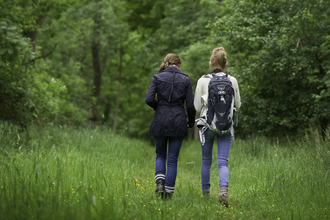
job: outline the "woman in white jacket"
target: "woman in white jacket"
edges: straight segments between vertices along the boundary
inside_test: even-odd
[[[201,139],[202,151],[202,163],[201,172],[202,192],[203,196],[209,197],[210,193],[210,170],[212,163],[212,151],[215,138],[217,136],[217,141],[218,153],[217,158],[219,173],[219,183],[220,189],[219,200],[221,204],[228,206],[228,181],[229,177],[228,160],[230,149],[233,139],[233,128],[231,127],[228,132],[222,133],[217,133],[206,127],[205,126],[203,136],[205,140]],[[197,112],[200,112],[200,117],[206,117],[208,109],[208,86],[211,79],[208,75],[203,75],[198,81],[195,93],[194,101],[194,105]],[[212,73],[218,76],[222,76],[226,75],[223,71],[227,64],[227,58],[226,53],[223,47],[219,47],[214,49],[210,58],[209,66],[212,71]],[[232,76],[228,75],[228,79],[231,81],[234,92],[234,105],[237,111],[239,109],[241,104],[238,84],[236,79]]]

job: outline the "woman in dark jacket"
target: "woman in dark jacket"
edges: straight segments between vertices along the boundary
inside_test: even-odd
[[[156,148],[155,180],[157,185],[156,194],[169,199],[174,193],[175,182],[177,173],[177,162],[182,142],[188,131],[188,127],[191,128],[194,126],[195,112],[191,82],[189,77],[179,70],[181,66],[181,61],[178,55],[170,53],[165,57],[163,62],[161,65],[158,73],[154,75],[145,98],[146,103],[155,110],[154,116],[151,123],[149,131],[149,135],[153,135]],[[188,117],[188,123],[184,105],[185,100]],[[166,159],[167,161],[167,173],[166,170]],[[155,98],[157,93],[157,101]],[[168,146],[168,151],[167,148],[167,142]]]

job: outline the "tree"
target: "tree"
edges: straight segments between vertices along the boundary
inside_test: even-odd
[[[299,1],[294,0],[290,1],[249,1],[227,0],[222,2],[226,9],[225,14],[214,23],[214,31],[220,36],[226,36],[226,48],[232,56],[232,66],[231,71],[239,80],[242,98],[241,128],[246,132],[258,132],[270,135],[277,135],[295,133],[311,123],[322,125],[324,129],[329,120],[330,105],[329,92],[329,30],[330,21],[328,17],[330,2],[309,0]]]
[[[63,91],[62,83],[54,81],[47,83],[42,83],[38,75],[33,69],[32,62],[36,59],[33,47],[29,38],[24,37],[24,30],[35,27],[34,19],[26,14],[26,9],[30,4],[23,1],[0,1],[0,61],[0,102],[1,106],[0,115],[0,120],[15,123],[25,127],[30,123],[41,117],[45,117],[56,113],[58,101],[57,97],[59,93]]]
[[[93,19],[93,35],[91,44],[91,48],[93,65],[94,72],[93,85],[93,98],[95,99],[92,106],[92,115],[91,120],[97,123],[99,119],[99,112],[98,110],[100,95],[102,79],[102,74],[100,56],[101,43],[99,37],[101,33],[101,26],[100,28],[101,22],[101,18],[102,14],[97,12],[96,10],[100,5],[101,7],[100,2],[101,1],[97,0],[95,2],[97,7],[94,8]]]
[[[44,29],[47,30],[40,34],[40,44],[45,52],[58,42],[58,46],[52,55],[36,63],[36,68],[46,62],[49,67],[49,71],[51,75],[65,83],[68,91],[63,97],[63,105],[61,105],[61,115],[56,119],[60,123],[70,123],[70,121],[82,122],[89,118],[93,123],[97,125],[103,122],[109,124],[110,119],[109,115],[113,112],[116,95],[116,81],[119,62],[117,50],[120,43],[126,39],[128,34],[128,26],[118,18],[117,13],[121,5],[121,1],[95,0],[96,1],[81,2],[70,7],[57,19],[46,19],[44,23]]]

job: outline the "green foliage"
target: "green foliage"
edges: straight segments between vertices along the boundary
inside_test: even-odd
[[[32,115],[27,112],[33,107],[33,103],[30,97],[34,94],[27,91],[29,86],[33,85],[33,81],[31,78],[30,66],[29,61],[33,58],[33,54],[29,47],[29,39],[22,37],[21,32],[22,32],[21,25],[11,21],[8,17],[1,16],[0,21],[0,76],[1,74],[0,83],[0,97],[1,109],[0,120],[8,120],[17,123],[25,124],[27,121],[31,120]]]
[[[241,126],[245,132],[261,132],[269,135],[294,133],[310,123],[322,123],[329,119],[329,72],[329,56],[328,39],[330,23],[327,15],[329,11],[329,2],[308,0],[302,1],[243,1],[229,0],[223,2],[226,9],[225,14],[214,23],[215,32],[220,36],[226,36],[228,42],[226,48],[234,56],[232,60],[233,72],[238,75],[242,97],[242,115]]]
[[[124,2],[129,14],[126,19],[130,27],[130,29],[134,30],[138,29],[139,30],[143,29],[143,34],[147,36],[151,34],[156,30],[161,27],[160,21],[165,17],[164,12],[164,8],[168,2],[161,1],[139,0],[128,0]]]
[[[8,121],[25,126],[34,121],[48,121],[53,120],[58,112],[59,94],[65,90],[62,83],[51,78],[46,79],[47,72],[39,72],[34,69],[34,64],[35,54],[31,46],[31,42],[29,38],[24,37],[24,31],[34,28],[35,23],[33,19],[28,15],[24,9],[28,9],[31,5],[23,2],[17,4],[13,1],[0,1],[1,6],[0,13],[0,74],[1,75],[0,82],[0,100],[1,106],[0,119],[4,121]]]
[[[118,55],[117,50],[120,44],[126,40],[127,32],[127,25],[123,24],[118,18],[115,13],[116,7],[120,7],[120,2],[100,1],[93,1],[89,2],[83,2],[72,6],[62,13],[60,19],[46,19],[43,25],[45,31],[40,36],[39,41],[42,48],[43,54],[49,53],[56,44],[58,46],[47,59],[39,60],[36,65],[37,70],[47,68],[49,76],[64,83],[67,92],[62,94],[60,98],[61,102],[59,112],[56,118],[56,122],[62,124],[81,124],[89,119],[91,106],[96,101],[92,94],[94,90],[93,85],[93,79],[94,75],[91,44],[94,42],[100,43],[100,55],[102,75],[102,84],[99,110],[103,113],[109,104],[115,106],[111,103],[116,97],[116,79],[118,67]],[[97,25],[94,21],[94,17],[99,14],[101,15]],[[102,114],[100,119],[105,120],[104,114]],[[97,27],[97,33],[93,30]]]

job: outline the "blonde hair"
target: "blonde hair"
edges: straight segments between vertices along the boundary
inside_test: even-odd
[[[224,69],[227,63],[227,58],[225,50],[223,47],[219,47],[214,49],[213,48],[212,54],[210,58],[210,62],[209,66],[212,70],[217,68]]]
[[[173,53],[169,53],[164,59],[161,65],[160,64],[159,72],[167,68],[171,65],[175,65],[177,66],[181,64],[181,60],[179,56],[178,55]]]

